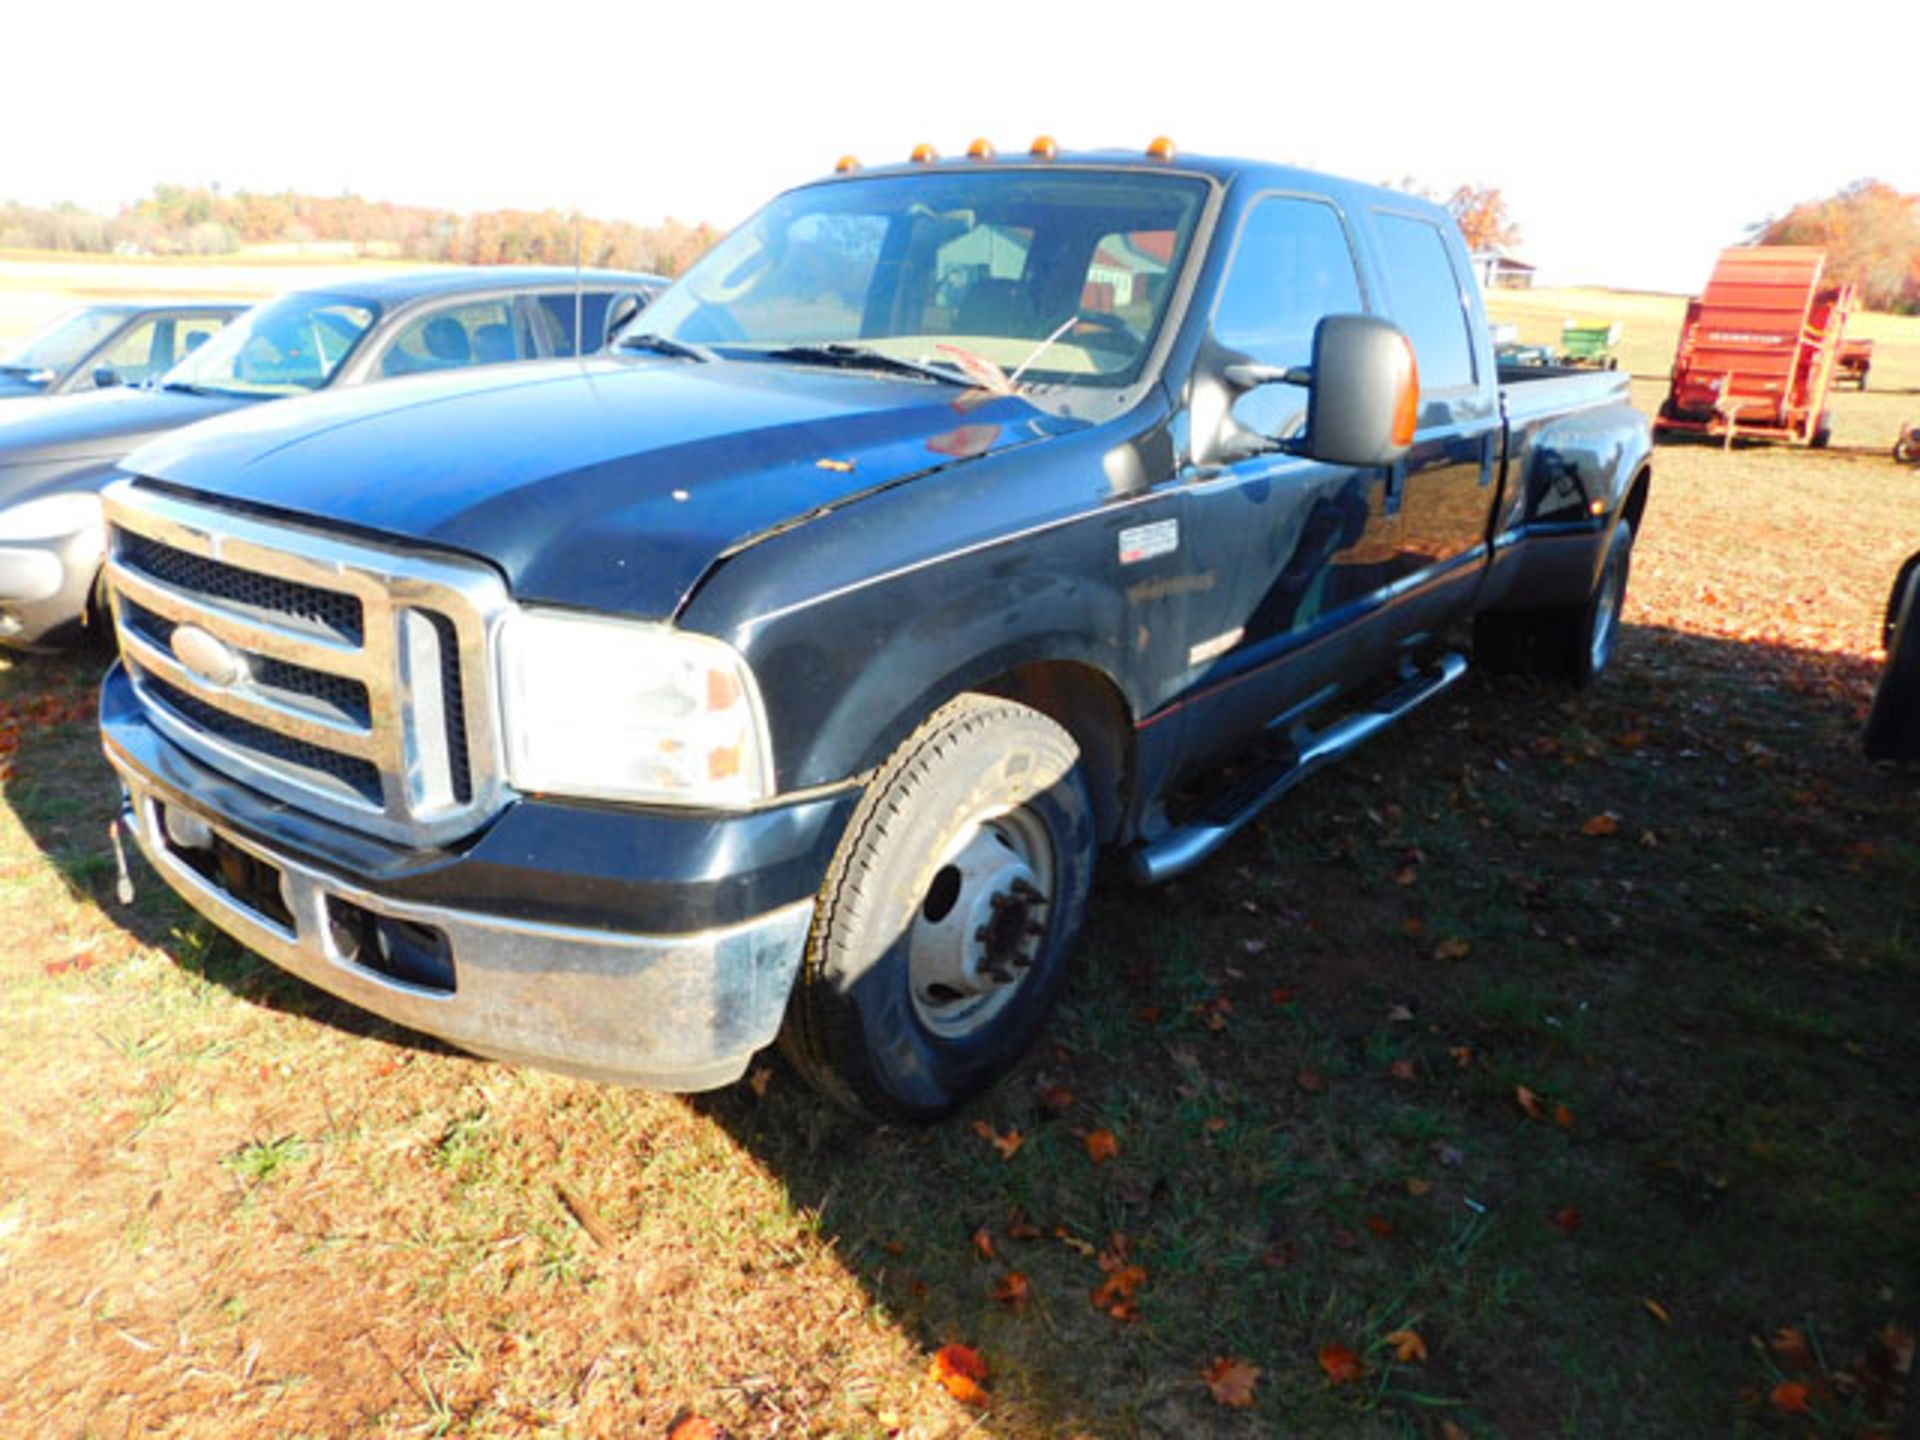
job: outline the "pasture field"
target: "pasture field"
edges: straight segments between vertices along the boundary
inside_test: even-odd
[[[318,249],[289,248],[243,253],[237,256],[138,258],[0,249],[0,349],[40,328],[66,310],[87,303],[138,300],[163,302],[218,301],[258,302],[288,290],[348,282],[354,275],[426,268],[418,263],[343,257]]]
[[[1920,321],[1867,317],[1881,348],[1869,393],[1838,397],[1835,451],[1662,446],[1615,669],[1589,694],[1473,674],[1394,736],[1301,789],[1192,877],[1151,893],[1104,881],[1063,1008],[1023,1069],[961,1118],[929,1129],[866,1131],[823,1104],[773,1055],[737,1088],[691,1099],[632,1093],[476,1061],[347,1009],[220,939],[136,865],[137,900],[119,905],[105,828],[116,798],[89,719],[101,659],[0,659],[0,1366],[0,1436],[663,1436],[690,1415],[745,1437],[1894,1436],[1920,1313],[1920,776],[1860,757],[1886,587],[1920,537],[1920,476],[1886,458],[1897,418],[1920,418]],[[1494,309],[1546,337],[1564,314],[1620,316],[1633,374],[1664,378],[1680,307],[1660,296],[1498,294]],[[929,1375],[949,1343],[979,1352],[988,1393],[964,1404]]]

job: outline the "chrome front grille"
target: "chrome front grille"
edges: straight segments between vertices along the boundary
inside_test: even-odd
[[[487,662],[489,630],[509,604],[502,580],[485,566],[451,557],[428,558],[189,501],[135,482],[121,482],[105,493],[109,538],[108,576],[123,660],[155,725],[206,763],[291,804],[384,837],[417,844],[438,843],[467,832],[491,815],[504,797]],[[221,664],[198,663],[210,652]]]

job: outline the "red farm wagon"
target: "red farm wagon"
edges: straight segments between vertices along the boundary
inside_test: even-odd
[[[1733,247],[1723,251],[1705,291],[1689,305],[1671,375],[1670,388],[1654,425],[1659,432],[1783,440],[1825,447],[1831,434],[1826,401],[1840,363],[1846,322],[1855,305],[1855,286],[1825,278],[1825,251],[1816,247]]]

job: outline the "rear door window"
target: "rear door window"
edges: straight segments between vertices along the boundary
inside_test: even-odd
[[[504,363],[528,357],[529,351],[523,331],[515,322],[513,307],[509,300],[490,300],[442,307],[408,321],[388,349],[381,363],[382,376],[395,376]]]
[[[542,294],[535,297],[541,316],[541,329],[548,340],[553,354],[565,356],[594,353],[604,345],[606,319],[613,294],[604,290],[583,290],[578,297],[579,329],[576,336],[576,294],[571,291]]]
[[[1476,379],[1467,300],[1441,231],[1435,224],[1410,216],[1376,212],[1389,286],[1392,318],[1412,340],[1418,364],[1421,390],[1434,392],[1473,387]]]

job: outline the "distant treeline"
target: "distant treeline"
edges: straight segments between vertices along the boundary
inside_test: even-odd
[[[1784,215],[1753,226],[1752,242],[1765,245],[1814,245],[1826,248],[1829,274],[1857,283],[1867,308],[1898,313],[1920,313],[1920,196],[1908,195],[1879,180],[1861,180],[1824,199],[1802,203]]]
[[[221,255],[249,246],[327,242],[350,245],[359,253],[429,261],[488,265],[523,263],[573,264],[575,256],[575,216],[566,212],[487,211],[467,215],[363,199],[357,196],[320,197],[296,194],[222,193],[214,188],[159,185],[151,193],[108,218],[69,204],[46,208],[0,202],[0,248],[31,248],[84,253],[166,255]],[[580,259],[586,265],[678,274],[720,237],[707,223],[688,225],[672,219],[652,227],[581,217],[578,223]]]

